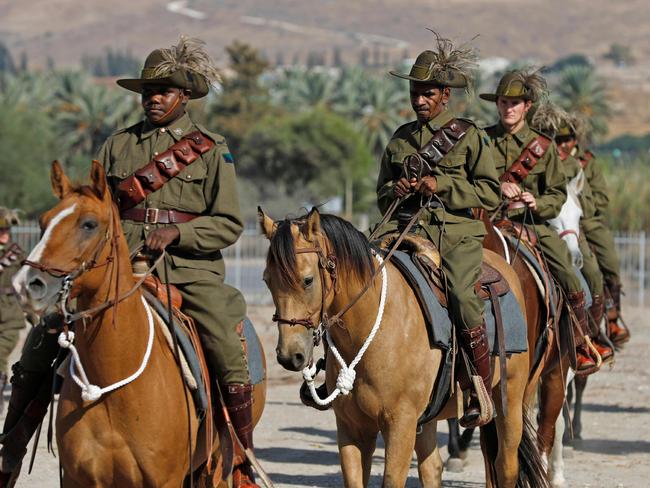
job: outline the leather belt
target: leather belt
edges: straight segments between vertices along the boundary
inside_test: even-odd
[[[15,295],[15,291],[13,287],[0,287],[0,296],[8,296]]]
[[[171,224],[188,222],[199,216],[199,214],[183,212],[174,210],[165,210],[154,208],[131,208],[121,212],[120,216],[122,219],[129,220],[141,223],[154,224]]]

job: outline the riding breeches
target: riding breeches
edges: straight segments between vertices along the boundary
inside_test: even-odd
[[[591,251],[585,237],[581,234],[579,238],[579,247],[583,257],[583,264],[581,271],[586,281],[592,296],[597,295],[602,296],[604,292],[603,277],[595,255]]]
[[[526,227],[531,228],[537,234],[539,247],[549,268],[551,274],[566,293],[582,292],[582,287],[579,279],[575,273],[570,253],[565,243],[559,236],[557,232],[545,224],[538,224],[532,225],[526,224]]]
[[[590,219],[585,219],[581,220],[581,230],[585,237],[596,258],[601,271],[606,282],[611,283],[620,283],[620,269],[619,262],[612,233],[607,227],[602,216],[598,216]]]
[[[209,367],[217,376],[221,384],[235,383],[242,384],[249,384],[250,380],[247,362],[242,341],[243,329],[240,325],[246,314],[246,305],[243,297],[238,290],[224,283],[222,277],[214,273],[204,271],[206,278],[189,283],[175,283],[183,299],[182,311],[191,317],[195,322]]]

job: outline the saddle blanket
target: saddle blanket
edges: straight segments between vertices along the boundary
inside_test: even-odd
[[[175,333],[181,353],[185,358],[197,386],[192,392],[197,410],[201,414],[207,410],[208,400],[204,382],[201,375],[200,364],[197,354],[184,328],[174,319],[174,329]],[[265,376],[264,359],[261,344],[250,319],[247,316],[244,320],[244,335],[247,345],[247,363],[252,384],[257,384],[262,382]],[[159,300],[155,299],[149,294],[145,293],[148,302],[165,322],[169,323],[168,319],[167,308]]]
[[[410,255],[402,251],[395,251],[392,258],[394,263],[412,286],[417,286],[421,291],[425,303],[420,305],[427,306],[432,323],[428,323],[430,339],[433,345],[445,349],[450,349],[452,337],[452,323],[447,309],[441,305],[437,297],[430,287],[426,279],[412,261]],[[513,292],[511,290],[506,294],[498,298],[500,304],[504,330],[505,348],[507,353],[519,353],[527,350],[527,328],[525,319]],[[484,300],[485,310],[484,314],[489,340],[493,355],[498,355],[498,345],[495,339],[496,332],[495,319],[490,300]]]

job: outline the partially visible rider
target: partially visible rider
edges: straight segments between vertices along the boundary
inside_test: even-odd
[[[580,228],[579,246],[583,257],[583,266],[580,270],[588,285],[592,299],[592,304],[589,310],[591,317],[590,326],[588,330],[591,341],[604,362],[613,358],[613,350],[599,339],[600,331],[599,327],[604,315],[604,293],[603,276],[598,265],[596,256],[592,253],[581,229],[584,220],[593,218],[596,210],[593,194],[589,183],[585,178],[579,197],[582,213]],[[558,154],[565,173],[569,180],[577,176],[582,170],[581,164],[572,154],[576,141],[572,118],[567,113],[554,103],[548,102],[537,108],[532,121],[533,127],[554,139],[558,149]],[[584,360],[583,356],[579,356],[578,361]]]
[[[588,321],[585,303],[585,293],[577,276],[573,270],[572,262],[567,246],[550,226],[548,220],[557,217],[566,199],[566,177],[563,171],[556,146],[552,139],[529,127],[526,117],[532,106],[546,92],[546,81],[537,72],[529,73],[523,70],[514,70],[505,74],[499,82],[495,92],[479,94],[482,99],[495,102],[500,122],[485,129],[493,144],[492,151],[497,171],[501,178],[501,190],[503,197],[510,200],[506,218],[522,224],[532,233],[537,235],[539,248],[544,256],[550,271],[566,295],[568,303],[580,326],[585,333],[588,329]],[[576,355],[582,372],[595,372],[596,362],[580,334],[576,334]]]

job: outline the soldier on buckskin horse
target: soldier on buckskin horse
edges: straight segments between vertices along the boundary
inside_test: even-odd
[[[538,245],[553,276],[565,293],[570,307],[584,333],[588,330],[588,321],[585,303],[585,293],[577,276],[574,272],[570,255],[566,245],[549,225],[548,220],[557,217],[566,198],[566,177],[560,162],[557,149],[552,139],[530,128],[526,117],[533,104],[537,102],[546,89],[546,81],[537,73],[529,73],[518,69],[507,73],[500,80],[495,93],[479,94],[482,99],[495,102],[499,117],[499,123],[485,129],[492,141],[493,156],[500,178],[502,195],[511,202],[507,210],[508,219],[522,224],[537,235]],[[576,335],[576,356],[581,372],[595,372],[596,363],[581,334]]]
[[[573,146],[568,142],[575,139],[575,131],[574,122],[569,114],[553,103],[547,102],[537,108],[531,124],[536,129],[553,138],[558,148],[558,155],[565,173],[569,180],[575,178],[582,170],[580,162],[572,155]],[[600,331],[599,326],[604,314],[604,290],[603,277],[595,255],[591,251],[583,232],[580,232],[579,246],[583,259],[583,264],[581,271],[588,285],[592,298],[592,304],[589,310],[592,320],[590,322],[589,333],[592,343],[597,350],[604,362],[613,359],[613,350],[599,339]],[[585,177],[582,189],[578,197],[582,211],[580,223],[581,230],[583,222],[594,217],[596,210],[595,201],[591,187],[587,179]],[[577,358],[579,362],[578,370],[581,366],[580,361],[585,361],[583,356]]]
[[[11,280],[19,269],[24,258],[24,254],[19,245],[11,241],[11,227],[18,224],[19,220],[16,211],[0,206],[0,413],[4,407],[4,392],[7,382],[7,363],[9,356],[15,347],[18,341],[20,330],[25,327],[25,316],[15,295]]]
[[[147,56],[140,79],[119,79],[117,85],[140,94],[145,117],[143,121],[114,133],[101,148],[100,157],[120,213],[124,233],[131,250],[143,245],[153,251],[167,251],[168,281],[177,287],[183,299],[183,311],[195,321],[211,373],[218,379],[225,404],[237,435],[245,448],[252,448],[252,388],[242,340],[246,304],[240,292],[224,283],[224,262],[220,251],[235,242],[243,230],[238,200],[234,161],[224,138],[194,122],[185,110],[189,100],[204,97],[218,74],[201,41],[182,37],[178,45],[168,49],[156,49]],[[45,333],[40,326],[34,330],[45,341],[30,340],[14,370],[14,388],[4,429],[4,445],[2,449],[3,472],[13,471],[21,461],[28,441],[45,412],[39,391],[49,375],[49,367],[57,351],[56,335]],[[239,460],[233,471],[234,487],[256,487],[251,467],[247,460]],[[164,178],[143,183],[132,175],[146,173],[150,164],[164,165],[169,171]],[[164,281],[163,264],[159,263],[157,271],[159,278]],[[171,158],[170,146],[177,150]]]
[[[580,162],[593,197],[594,211],[581,221],[581,231],[594,254],[604,278],[606,296],[608,294],[607,307],[608,336],[615,345],[620,345],[628,341],[630,337],[629,330],[621,318],[621,292],[620,267],[613,236],[607,224],[607,217],[609,201],[607,185],[603,174],[594,154],[585,145],[587,123],[583,118],[574,114],[563,138],[558,143],[558,147],[571,154]]]
[[[470,70],[475,58],[471,49],[463,47],[455,50],[450,41],[436,36],[437,48],[420,53],[408,74],[391,71],[392,75],[409,80],[411,105],[418,119],[398,128],[387,145],[382,157],[377,185],[378,207],[384,214],[395,200],[410,195],[401,205],[382,232],[402,227],[429,200],[427,207],[412,231],[434,243],[439,249],[447,287],[450,315],[456,324],[460,343],[489,393],[492,375],[488,342],[483,314],[483,301],[477,296],[475,286],[481,275],[482,243],[486,231],[483,222],[473,219],[470,208],[493,210],[499,203],[498,177],[491,155],[489,139],[471,120],[457,118],[448,107],[452,88],[466,88],[471,81]],[[479,425],[480,407],[476,392],[471,392],[469,405],[461,422],[465,426]],[[418,175],[404,173],[405,159],[420,153],[429,168]]]

